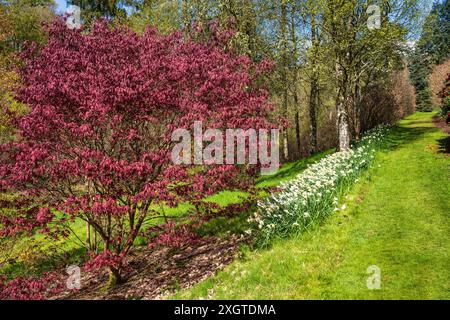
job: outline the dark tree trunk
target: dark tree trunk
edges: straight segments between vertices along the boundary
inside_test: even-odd
[[[110,289],[123,282],[123,278],[121,276],[119,269],[118,269],[114,267],[109,267],[109,280],[107,285],[107,289]]]
[[[295,131],[297,151],[297,158],[300,159],[301,157],[301,129],[300,108],[297,85],[298,77],[298,71],[297,66],[298,60],[298,56],[297,39],[295,25],[295,8],[296,7],[292,6],[291,11],[291,39],[294,47],[293,50],[294,67],[293,82],[293,94],[295,113]]]
[[[285,0],[281,0],[281,14],[280,29],[282,44],[281,48],[282,72],[283,93],[282,94],[282,116],[287,120],[288,112],[288,64],[287,49],[288,51],[287,42],[287,5]],[[282,128],[281,135],[281,144],[283,153],[283,161],[288,161],[289,157],[289,150],[288,133],[287,128]]]
[[[310,96],[309,106],[310,128],[310,145],[309,154],[313,154],[317,152],[317,114],[316,116],[317,107],[318,95],[317,82],[316,78],[311,81]]]
[[[315,57],[317,49],[317,38],[315,16],[313,13],[311,16],[311,39],[313,54],[313,58],[311,62],[312,66],[312,72],[310,84],[309,114],[310,120],[310,144],[309,153],[313,154],[317,152],[317,107],[319,91],[318,88],[318,76],[316,66],[316,61]]]
[[[89,250],[93,249],[92,248],[91,239],[91,230],[90,223],[88,222],[86,222],[86,245]]]
[[[301,156],[301,135],[300,118],[299,107],[298,103],[298,99],[297,95],[294,95],[295,107],[296,107],[295,120],[296,139],[298,152],[298,157],[300,160]]]

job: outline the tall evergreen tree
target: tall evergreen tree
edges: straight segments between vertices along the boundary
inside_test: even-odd
[[[433,6],[431,11],[427,17],[424,24],[421,36],[417,43],[413,53],[411,55],[409,63],[410,74],[410,78],[416,90],[416,108],[420,111],[432,111],[433,107],[432,102],[432,94],[429,86],[428,79],[429,74],[434,64],[440,64],[450,57],[450,0],[446,0],[443,2],[436,2]]]

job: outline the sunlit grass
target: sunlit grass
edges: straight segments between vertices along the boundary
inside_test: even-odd
[[[243,258],[237,260],[217,275],[187,290],[178,292],[173,298],[198,299],[213,295],[214,299],[436,299],[441,298],[450,299],[450,270],[448,266],[450,259],[450,202],[448,198],[450,192],[449,159],[436,148],[437,142],[446,136],[430,122],[432,113],[416,113],[403,121],[392,131],[385,149],[377,153],[373,167],[361,178],[359,183],[341,201],[347,205],[347,209],[337,212],[323,224],[309,230],[299,238],[278,241],[269,249],[255,252],[247,251]],[[367,288],[367,269],[371,264],[381,268],[381,290],[371,290]]]

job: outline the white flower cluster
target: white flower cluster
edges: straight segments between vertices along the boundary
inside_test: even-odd
[[[371,130],[360,140],[356,142],[350,151],[337,152],[326,157],[311,166],[292,180],[280,185],[280,192],[274,193],[258,203],[258,210],[250,217],[249,221],[254,223],[259,230],[259,239],[263,245],[268,243],[271,239],[285,237],[293,233],[299,233],[307,226],[313,222],[320,221],[333,211],[345,209],[345,205],[338,209],[338,198],[356,181],[362,170],[367,169],[374,157],[374,152],[388,132],[388,126],[380,126]]]

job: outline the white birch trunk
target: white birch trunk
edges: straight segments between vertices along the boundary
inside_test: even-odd
[[[339,100],[337,106],[338,129],[339,145],[339,151],[348,151],[350,148],[350,136],[349,129],[348,116],[345,105],[345,98],[343,97],[339,97]]]

